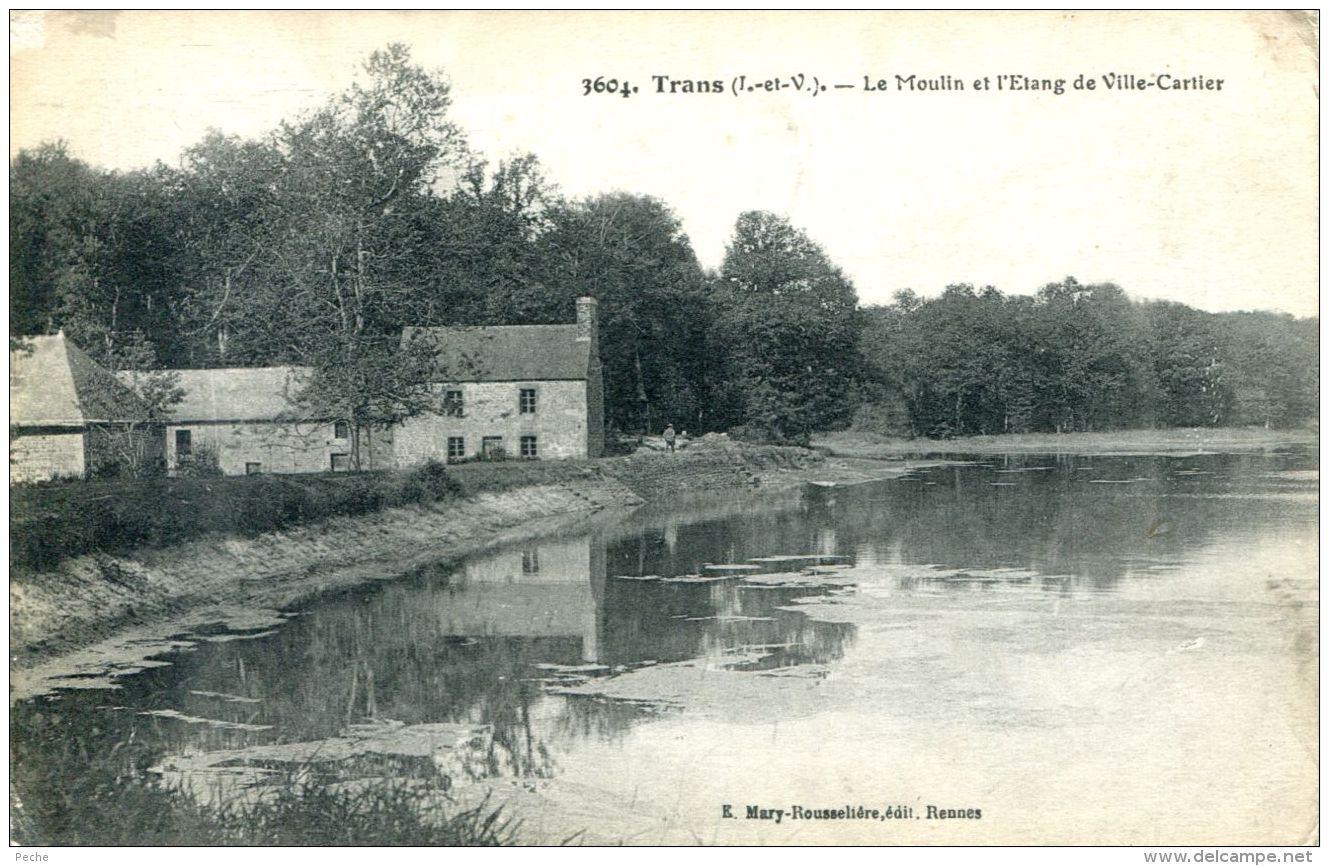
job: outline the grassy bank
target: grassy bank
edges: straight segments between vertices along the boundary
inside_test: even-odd
[[[363,515],[387,508],[444,501],[464,495],[462,487],[441,464],[431,463],[409,472],[344,475],[264,475],[247,477],[163,478],[132,481],[65,482],[17,486],[11,490],[11,568],[37,570],[53,567],[65,558],[91,553],[120,553],[136,549],[165,547],[214,533],[250,537],[328,518]]]
[[[266,783],[261,797],[201,800],[186,790],[166,785],[145,769],[154,759],[142,744],[122,739],[110,744],[94,725],[90,734],[42,736],[54,718],[21,716],[12,738],[15,749],[11,766],[11,843],[28,846],[478,846],[511,844],[516,826],[501,810],[484,803],[468,808],[449,806],[443,779],[371,777],[348,783],[308,765]]]
[[[200,617],[228,621],[240,610],[264,618],[325,592],[404,574],[419,565],[557,531],[601,513],[618,513],[680,493],[745,488],[761,482],[792,483],[805,467],[822,471],[823,458],[813,451],[726,444],[675,454],[641,454],[595,461],[507,462],[378,474],[165,480],[142,484],[106,483],[48,485],[17,489],[11,514],[11,558],[22,566],[10,569],[10,636],[12,700],[45,692],[73,671],[84,677],[133,672],[153,642],[199,625]]]
[[[963,437],[944,440],[895,438],[854,431],[827,433],[813,439],[813,446],[831,456],[884,459],[938,455],[1009,453],[1153,454],[1252,451],[1318,443],[1318,434],[1311,430],[1269,430],[1261,428],[1178,428],[1058,434],[1034,433]]]
[[[14,845],[113,846],[489,846],[513,844],[513,824],[498,810],[475,809],[434,816],[423,808],[420,787],[386,777],[355,788],[294,782],[259,801],[203,805],[186,793],[169,789],[145,776],[129,779],[110,779],[88,791],[89,784],[77,784],[80,805],[76,812],[66,807],[75,800],[56,799],[48,789],[19,790],[18,796],[25,809],[13,817]],[[56,797],[71,793],[57,790]]]
[[[528,487],[619,479],[646,498],[680,488],[735,486],[753,481],[753,470],[803,467],[821,458],[817,454],[799,449],[727,444],[674,455],[644,454],[598,460],[508,461],[448,466],[432,462],[411,470],[334,474],[64,482],[17,486],[11,490],[11,568],[37,572],[55,567],[64,559],[93,553],[116,554],[169,547],[208,536],[248,538],[336,518],[361,516],[403,506],[437,504]]]

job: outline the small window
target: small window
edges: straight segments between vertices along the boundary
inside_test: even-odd
[[[531,549],[523,551],[522,556],[522,573],[525,575],[535,575],[540,573],[540,568],[539,555],[537,550]]]
[[[519,394],[519,410],[520,414],[534,414],[536,411],[536,390],[532,388],[521,388]]]
[[[462,390],[448,390],[444,392],[443,407],[443,412],[445,416],[460,417],[464,415],[464,399]]]
[[[262,466],[261,462],[246,462],[245,467],[245,475],[257,475],[262,473]]]
[[[192,456],[192,432],[189,430],[177,430],[175,433],[175,447],[177,460],[189,460]]]
[[[538,452],[537,437],[533,435],[528,435],[520,437],[520,454],[521,458],[534,459],[538,457]]]
[[[349,422],[345,421],[336,421],[334,425],[334,438],[340,440],[348,439],[350,434]]]
[[[501,458],[504,451],[502,444],[503,440],[501,436],[486,436],[482,438],[482,445],[481,452],[483,456],[491,458]]]
[[[456,461],[465,457],[465,442],[464,437],[457,436],[447,438],[447,457],[450,462]]]
[[[343,453],[331,454],[331,470],[334,472],[349,472],[351,467],[349,454]]]

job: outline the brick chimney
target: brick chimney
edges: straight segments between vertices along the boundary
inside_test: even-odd
[[[598,344],[598,321],[597,300],[592,297],[577,297],[576,306],[577,341],[591,341]]]

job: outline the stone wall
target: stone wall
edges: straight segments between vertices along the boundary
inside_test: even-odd
[[[190,430],[191,450],[196,456],[206,449],[215,450],[222,473],[229,475],[246,475],[248,464],[258,464],[256,471],[264,473],[305,473],[330,471],[333,467],[333,455],[346,455],[348,460],[352,450],[351,436],[339,438],[333,423],[296,424],[269,422],[171,424],[167,427],[165,444],[167,464],[174,471],[179,470],[180,460],[177,451],[177,431]],[[362,431],[361,452],[364,468],[385,468],[391,464],[392,431]]]
[[[474,457],[480,454],[484,437],[500,437],[508,458],[519,458],[521,436],[535,435],[540,460],[587,457],[588,438],[587,388],[585,381],[536,381],[531,382],[485,382],[438,386],[440,405],[445,391],[460,390],[463,395],[461,416],[428,414],[409,419],[393,433],[396,465],[401,468],[417,465],[429,459],[448,460],[448,437],[461,437],[464,441],[464,457]],[[536,390],[536,412],[527,414],[520,413],[519,394],[524,387]]]
[[[84,434],[80,431],[29,434],[12,430],[10,442],[10,483],[36,482],[59,477],[82,477],[85,471]]]
[[[587,382],[587,425],[588,429],[587,450],[586,457],[595,458],[603,456],[605,441],[604,394],[602,366],[597,353],[592,358],[590,372]]]

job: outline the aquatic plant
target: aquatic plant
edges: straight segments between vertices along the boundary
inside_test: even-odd
[[[170,787],[142,774],[123,779],[96,772],[52,779],[58,790],[38,792],[30,799],[16,789],[11,804],[11,823],[14,842],[20,845],[172,846],[191,845],[293,846],[484,846],[512,844],[518,824],[486,800],[475,807],[446,812],[442,792],[409,779],[375,778],[360,780],[354,785],[311,778],[297,772],[277,783],[266,784],[264,796],[219,803],[203,802],[187,791]]]

